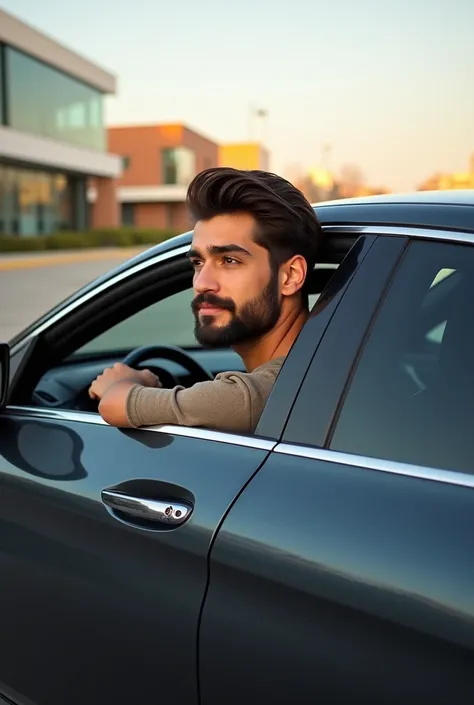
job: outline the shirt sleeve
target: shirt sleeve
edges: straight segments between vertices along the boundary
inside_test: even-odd
[[[134,385],[128,393],[126,403],[127,416],[130,424],[135,427],[166,424],[203,427],[223,431],[239,433],[251,433],[255,429],[275,379],[275,375],[267,372],[253,374],[236,372],[225,372],[216,376],[215,380],[198,383],[188,388],[178,386],[172,389],[147,388],[140,385]]]

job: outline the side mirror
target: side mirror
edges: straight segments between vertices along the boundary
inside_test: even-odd
[[[0,410],[3,409],[6,404],[9,384],[10,358],[10,351],[8,343],[0,343]]]

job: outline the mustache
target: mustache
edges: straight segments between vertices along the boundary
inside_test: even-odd
[[[211,293],[204,294],[200,294],[195,297],[191,304],[191,308],[195,314],[203,304],[208,304],[231,312],[235,312],[236,308],[235,304],[232,299],[228,298],[221,298]]]

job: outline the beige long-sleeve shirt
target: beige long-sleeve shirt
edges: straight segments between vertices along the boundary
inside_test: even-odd
[[[126,402],[126,410],[129,423],[135,427],[166,424],[192,426],[237,433],[250,433],[254,432],[268,397],[285,358],[284,356],[269,361],[249,373],[235,372],[226,372],[218,374],[214,380],[198,383],[189,388],[178,386],[172,389],[150,388],[135,384],[129,391]]]

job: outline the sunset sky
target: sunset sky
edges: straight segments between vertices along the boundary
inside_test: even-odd
[[[232,3],[225,0],[81,0],[59,3],[55,0],[0,0],[0,6],[118,75],[118,95],[106,101],[107,123],[116,124],[180,121],[220,142],[248,139],[250,104],[268,110],[268,117],[255,126],[251,136],[262,137],[271,151],[271,169],[285,175],[296,166],[305,169],[321,164],[323,144],[331,145],[327,163],[337,172],[345,164],[358,164],[369,183],[407,191],[436,171],[466,171],[470,152],[474,152],[474,4],[473,0],[343,0],[241,0]]]

